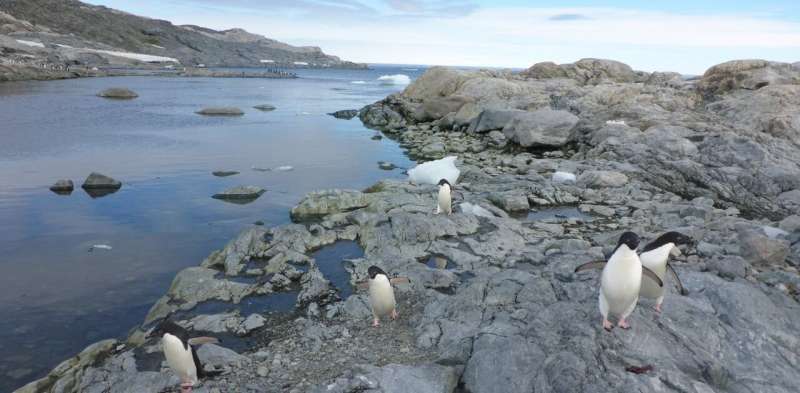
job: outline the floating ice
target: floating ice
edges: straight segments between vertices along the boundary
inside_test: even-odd
[[[88,251],[91,252],[95,250],[95,249],[108,250],[112,250],[112,248],[110,245],[102,244],[97,244],[92,246],[91,246]]]
[[[461,211],[466,214],[471,214],[477,216],[491,218],[495,217],[491,212],[484,208],[478,205],[467,202],[464,202],[460,204]]]
[[[355,80],[357,81],[352,81],[351,84],[365,84],[368,82],[361,80]]]
[[[396,74],[394,75],[385,75],[381,76],[377,79],[381,84],[388,85],[407,85],[411,83],[410,79],[407,75],[401,74]]]
[[[554,173],[552,177],[552,181],[556,183],[565,183],[572,182],[572,183],[576,182],[576,175],[572,173],[566,172],[558,171]]]
[[[292,171],[294,168],[292,166],[288,166],[289,165],[285,166],[280,166],[274,169],[277,171]]]
[[[455,162],[458,156],[450,156],[441,159],[420,164],[408,171],[409,179],[412,183],[419,184],[430,184],[434,185],[438,184],[441,179],[446,179],[449,183],[455,185],[460,174],[460,170],[455,166]]]

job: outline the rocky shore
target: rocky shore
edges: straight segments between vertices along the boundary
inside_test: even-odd
[[[163,367],[159,343],[143,337],[153,323],[168,316],[198,334],[222,338],[220,345],[205,344],[197,352],[207,368],[223,372],[194,388],[198,392],[590,392],[629,391],[668,392],[794,392],[800,376],[800,274],[800,70],[790,65],[750,59],[713,66],[702,78],[688,81],[673,73],[643,73],[615,61],[586,59],[565,66],[542,62],[519,74],[488,71],[464,72],[443,68],[432,68],[405,90],[359,111],[364,123],[399,141],[416,160],[425,161],[457,154],[461,175],[455,187],[454,215],[434,215],[436,187],[384,180],[364,190],[328,190],[310,193],[290,212],[295,223],[275,228],[252,227],[197,266],[180,271],[167,292],[125,340],[106,340],[93,345],[17,392],[177,392],[178,379]],[[696,243],[672,261],[689,295],[679,295],[670,281],[662,315],[653,311],[651,302],[643,298],[630,319],[632,330],[603,331],[597,305],[597,275],[572,272],[578,264],[603,259],[626,229],[650,240],[671,229],[692,236]],[[397,288],[400,319],[372,329],[365,293],[353,289],[371,264],[411,280]],[[364,256],[346,260],[322,260],[321,251],[355,241]],[[343,281],[329,274],[332,264],[342,263],[349,277]]]

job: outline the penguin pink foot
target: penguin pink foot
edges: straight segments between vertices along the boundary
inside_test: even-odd
[[[662,309],[661,304],[656,304],[654,308],[654,309],[659,315],[662,311]]]
[[[374,318],[372,326],[377,328],[378,327],[380,326],[380,322],[378,318]]]
[[[182,383],[181,386],[181,393],[190,393],[192,392],[193,384],[190,382],[186,383]]]
[[[603,327],[606,331],[610,331],[612,330],[614,326],[611,322],[606,319],[604,319],[603,322]]]
[[[396,320],[397,319],[399,315],[395,308],[393,311],[392,309],[391,318],[392,320]]]
[[[630,329],[630,326],[625,319],[620,319],[618,323],[618,326],[623,329]]]

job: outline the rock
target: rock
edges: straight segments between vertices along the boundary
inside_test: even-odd
[[[226,177],[236,175],[240,173],[241,172],[235,171],[229,171],[221,170],[219,171],[214,171],[213,170],[212,175],[218,177]]]
[[[714,258],[707,260],[706,265],[709,270],[717,272],[718,275],[723,278],[732,280],[738,278],[745,278],[751,265],[742,258],[738,256],[725,256],[715,255]]]
[[[699,89],[707,96],[713,96],[739,89],[756,90],[770,85],[799,83],[800,79],[800,72],[792,68],[791,64],[766,61],[762,60],[735,60],[715,65],[707,70],[698,84]]]
[[[331,299],[331,283],[324,276],[320,270],[315,266],[303,275],[301,282],[303,288],[298,296],[297,300],[298,304],[302,306],[314,302],[323,305],[327,304]]]
[[[740,227],[737,231],[743,257],[751,264],[755,266],[784,266],[790,251],[790,245],[788,241],[783,239],[771,239],[762,231],[755,229]]]
[[[122,187],[122,183],[112,178],[96,172],[92,172],[83,183],[82,188],[89,190],[100,190],[107,189],[116,190]]]
[[[252,108],[263,111],[272,111],[276,109],[276,107],[272,105],[268,104],[260,104],[262,105],[257,105]]]
[[[349,109],[351,110],[341,110],[330,113],[328,114],[338,119],[342,119],[349,120],[359,115],[359,110],[353,109]]]
[[[471,98],[457,95],[451,95],[453,96],[430,98],[424,100],[422,106],[421,104],[420,112],[417,116],[417,121],[427,121],[442,119],[445,115],[458,112],[462,106],[473,101]]]
[[[501,148],[505,147],[507,144],[507,138],[502,132],[494,130],[489,132],[487,136],[489,139],[489,144],[494,147]]]
[[[587,171],[582,173],[581,173],[577,180],[577,185],[583,187],[595,188],[614,187],[620,187],[628,183],[629,180],[627,176],[621,173],[612,171]]]
[[[487,334],[478,337],[473,346],[473,352],[464,372],[463,381],[467,391],[475,393],[505,392],[510,393],[526,393],[535,391],[536,374],[529,370],[538,370],[544,361],[544,352],[534,343],[530,342],[523,337],[514,335],[507,337]]]
[[[389,171],[392,170],[396,169],[397,167],[392,163],[384,161],[379,161],[378,164],[380,169]]]
[[[536,147],[540,146],[551,147],[558,147],[562,146],[568,142],[572,128],[578,123],[578,117],[566,111],[546,109],[541,109],[531,112],[516,113],[510,121],[504,126],[503,131],[506,137],[524,147]]]
[[[423,100],[431,98],[437,98],[450,96],[458,90],[466,80],[473,77],[467,73],[446,67],[432,67],[427,69],[425,73],[419,77],[410,85],[405,90],[402,94],[406,97],[417,100]]]
[[[237,186],[226,190],[220,193],[214,194],[212,197],[216,199],[227,200],[252,200],[256,199],[262,195],[262,194],[267,191],[259,187],[253,186]]]
[[[98,96],[105,98],[116,99],[133,99],[138,97],[138,94],[126,88],[109,88],[98,93]]]
[[[71,193],[74,189],[74,185],[72,180],[66,179],[62,179],[53,184],[49,189],[56,193],[63,194],[67,194]]]
[[[483,133],[494,130],[501,130],[517,115],[526,112],[518,110],[501,110],[487,109],[480,113],[480,115],[473,121],[468,130],[469,132],[476,133]]]
[[[339,213],[347,212],[359,208],[366,207],[369,203],[369,199],[368,195],[356,190],[347,190],[333,189],[313,192],[306,195],[291,211],[291,217],[295,220],[299,220]]]
[[[488,199],[496,206],[508,212],[513,212],[526,211],[531,210],[527,196],[514,192],[506,192],[504,193],[496,193],[489,195]]]
[[[197,354],[200,360],[207,369],[210,365],[212,369],[228,369],[232,367],[238,368],[251,363],[251,361],[248,357],[241,355],[230,349],[213,344],[204,344],[197,349]]]
[[[241,109],[233,107],[208,107],[200,110],[195,113],[207,116],[241,116],[245,114]]]
[[[526,77],[537,79],[566,78],[567,78],[567,73],[562,67],[552,62],[541,62],[535,64],[520,74]]]
[[[626,64],[613,60],[585,58],[571,64],[557,65],[551,62],[538,63],[521,74],[526,77],[539,79],[562,78],[568,78],[573,79],[582,84],[595,85],[604,82],[616,82],[623,83],[636,81],[638,78],[637,74]]]
[[[372,140],[379,140],[383,139],[383,136],[380,134],[376,134],[371,137]]]
[[[251,333],[252,331],[262,327],[265,325],[266,319],[259,314],[250,314],[242,323],[237,333],[241,335],[245,335]]]
[[[382,367],[367,365],[361,365],[345,376],[336,379],[333,383],[317,387],[310,391],[314,393],[343,393],[361,391],[371,391],[387,393],[404,393],[408,392],[421,393],[450,393],[454,391],[458,383],[458,375],[453,367],[445,366],[431,363],[415,366],[396,364],[389,364]]]

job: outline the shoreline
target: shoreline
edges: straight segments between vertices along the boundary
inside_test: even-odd
[[[441,68],[431,69],[403,92],[361,109],[360,119],[398,142],[411,158],[429,160],[458,154],[461,173],[455,202],[461,206],[450,216],[434,215],[436,187],[385,179],[363,191],[343,190],[309,193],[291,212],[298,222],[272,228],[249,228],[197,266],[178,272],[169,290],[125,341],[100,341],[17,392],[49,391],[55,385],[106,391],[121,383],[133,391],[164,391],[178,384],[169,370],[162,371],[158,342],[143,339],[149,325],[170,314],[198,334],[224,335],[223,347],[205,345],[199,357],[225,375],[203,382],[202,389],[228,391],[246,386],[265,391],[345,391],[380,387],[397,380],[413,381],[432,392],[452,392],[458,385],[478,393],[509,385],[521,392],[535,389],[567,391],[594,384],[602,390],[648,390],[679,386],[694,392],[713,391],[735,384],[757,390],[791,391],[798,374],[779,347],[798,353],[800,342],[789,339],[800,322],[797,286],[800,251],[795,206],[785,204],[782,194],[767,194],[769,187],[744,188],[733,193],[714,183],[716,165],[691,166],[685,162],[728,159],[721,149],[744,155],[736,143],[756,144],[789,171],[798,149],[783,151],[771,136],[747,134],[745,129],[683,103],[701,99],[698,87],[687,82],[638,80],[633,74],[618,75],[596,65],[590,76],[605,73],[611,83],[588,84],[586,79],[527,77],[488,72],[463,73]],[[605,333],[598,322],[595,275],[572,273],[579,264],[605,258],[621,232],[630,228],[649,239],[668,230],[682,230],[697,241],[672,262],[690,295],[668,294],[663,316],[650,310],[651,301],[641,300],[632,318],[633,330]],[[358,291],[343,301],[311,255],[341,241],[356,241],[365,257],[344,261],[351,285],[363,279],[372,263],[412,281],[397,288],[401,320],[371,329],[365,293]],[[288,314],[258,312],[242,316],[237,305],[244,299],[297,292],[297,306]],[[522,123],[532,112],[545,129],[530,136],[510,126],[508,115]],[[714,92],[716,102],[758,99],[758,91]],[[637,99],[657,95],[671,103],[672,113],[660,112]],[[194,307],[211,302],[232,302],[223,312],[195,315]],[[626,366],[655,365],[656,378],[627,373]],[[584,216],[570,217],[548,212],[555,208],[573,208]],[[576,182],[555,181],[556,171],[578,174]],[[727,338],[749,336],[761,345],[739,344]],[[431,258],[444,258],[446,267],[437,269],[424,263]],[[243,350],[227,351],[224,346],[236,346],[239,340],[248,341]],[[539,105],[551,111],[521,110],[522,105]],[[545,218],[528,219],[532,208]],[[744,171],[756,158],[737,164]],[[711,370],[701,376],[687,371],[698,369]],[[767,227],[787,232],[772,236]],[[710,79],[699,84],[708,93]],[[482,209],[464,209],[464,201]],[[769,313],[769,323],[758,316]],[[568,108],[579,112],[567,117]]]

